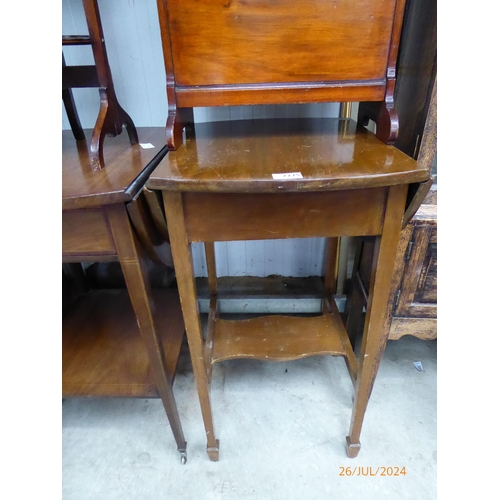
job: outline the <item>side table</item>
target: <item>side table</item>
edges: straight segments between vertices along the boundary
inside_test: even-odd
[[[382,330],[398,241],[410,185],[429,181],[429,171],[393,147],[384,144],[368,131],[356,128],[356,123],[350,120],[320,119],[276,119],[196,124],[194,135],[188,134],[185,142],[162,160],[147,182],[148,188],[162,191],[179,291],[194,371],[207,437],[207,451],[211,461],[219,459],[219,444],[214,429],[209,391],[213,364],[230,359],[247,358],[282,361],[317,355],[344,356],[353,383],[355,396],[347,445],[347,455],[354,458],[359,453],[362,422],[385,344]],[[248,320],[231,321],[218,318],[217,287],[214,241],[342,236],[375,236],[375,244],[366,320],[360,355],[357,360],[331,293],[325,292],[323,313],[315,317],[265,316]],[[205,242],[211,298],[206,338],[202,335],[190,247],[191,242]]]
[[[62,263],[120,261],[127,289],[89,291],[78,298],[73,306],[63,317],[62,340],[62,364],[63,396],[125,396],[161,398],[175,438],[182,462],[186,462],[186,445],[172,388],[175,371],[185,330],[177,291],[170,289],[152,291],[146,267],[144,228],[153,226],[145,211],[139,209],[143,186],[148,176],[166,153],[164,128],[139,128],[140,140],[152,146],[143,150],[139,144],[131,146],[124,134],[111,141],[104,150],[106,169],[97,172],[92,170],[87,141],[75,141],[70,131],[63,132],[62,177]],[[142,220],[141,231],[136,232],[131,223],[129,212],[135,219]],[[148,251],[155,252],[155,246],[150,242]],[[84,131],[89,140],[91,131]]]

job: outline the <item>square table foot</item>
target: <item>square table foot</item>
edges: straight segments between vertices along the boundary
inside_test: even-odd
[[[219,441],[217,438],[216,442],[216,446],[214,447],[208,447],[207,445],[207,453],[209,457],[210,460],[215,462],[219,460]]]
[[[360,450],[361,444],[359,443],[355,444],[351,443],[349,436],[347,436],[346,439],[346,448],[347,456],[350,458],[356,458],[358,455]]]

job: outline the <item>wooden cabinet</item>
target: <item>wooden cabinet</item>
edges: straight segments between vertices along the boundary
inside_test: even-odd
[[[402,232],[398,252],[395,271],[389,304],[390,310],[389,339],[398,339],[404,335],[411,335],[424,339],[432,339],[437,338],[437,191],[433,190],[428,195],[410,223]]]

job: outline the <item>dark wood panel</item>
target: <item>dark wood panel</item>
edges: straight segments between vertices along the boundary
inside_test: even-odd
[[[427,253],[425,257],[420,278],[415,296],[415,302],[424,303],[437,303],[437,245],[433,243],[428,245]]]
[[[400,119],[400,131],[395,145],[409,155],[416,158],[422,139],[434,81],[436,76],[437,38],[437,0],[406,0],[406,7],[400,44],[400,52],[397,67],[397,80],[395,92],[395,105]]]
[[[305,298],[319,298],[323,296],[325,292],[323,281],[320,276],[298,277],[288,277],[276,275],[262,277],[250,276],[223,276],[217,278],[217,294],[219,298],[234,297],[232,298],[251,297],[264,297]],[[198,297],[208,298],[210,295],[210,290],[208,278],[198,277],[196,280],[196,288]]]
[[[167,4],[176,82],[183,86],[269,82],[348,80],[384,78],[389,54],[396,0],[371,0],[343,1],[317,0],[313,4],[306,0],[282,0],[271,4],[266,0],[227,0],[223,1],[203,0],[188,2],[181,0],[168,0]],[[363,64],[358,62],[362,54]]]
[[[183,200],[189,241],[219,241],[261,239],[298,238],[329,236],[377,235],[381,233],[383,212],[387,191],[385,187],[371,189],[312,193],[252,194],[212,193],[184,193]],[[340,212],[344,217],[337,217]],[[164,196],[170,195],[165,191]]]
[[[414,228],[412,242],[407,251],[406,258],[407,260],[401,286],[401,290],[398,304],[395,313],[396,316],[406,316],[409,308],[415,300],[415,296],[421,275],[424,261],[428,248],[431,226],[420,226]]]

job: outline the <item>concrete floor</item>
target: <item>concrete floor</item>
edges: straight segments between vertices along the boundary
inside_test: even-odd
[[[230,361],[215,366],[211,391],[216,433],[220,441],[220,462],[210,463],[205,451],[206,441],[194,380],[188,358],[181,359],[174,389],[188,446],[188,462],[182,466],[160,399],[66,399],[63,403],[63,498],[68,500],[231,499],[375,499],[436,499],[437,446],[436,441],[436,341],[421,341],[409,336],[389,342],[369,404],[361,438],[362,447],[357,459],[348,459],[344,449],[345,437],[349,428],[352,400],[352,388],[343,358],[317,357],[282,363],[241,360]],[[376,476],[340,476],[344,467],[360,467]],[[382,467],[405,468],[406,475],[381,476]],[[424,372],[415,370],[413,361],[422,361]]]

